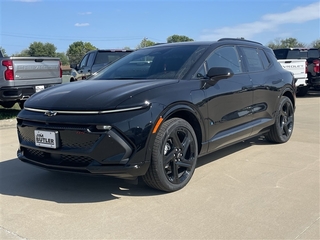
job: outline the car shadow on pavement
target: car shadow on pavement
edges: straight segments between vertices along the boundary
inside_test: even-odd
[[[64,173],[49,171],[32,166],[22,162],[18,159],[11,159],[0,163],[0,195],[19,196],[29,198],[51,201],[59,203],[85,203],[106,201],[118,199],[117,195],[124,196],[147,196],[164,194],[163,192],[152,189],[137,181],[120,179],[104,176],[96,176],[80,174]]]
[[[86,203],[108,201],[117,199],[123,196],[129,197],[132,196],[152,196],[166,194],[165,192],[159,191],[151,188],[144,184],[140,178],[136,180],[127,180],[104,176],[96,176],[81,174],[65,173],[50,171],[35,167],[22,162],[18,158],[0,162],[0,194],[4,195],[15,196],[51,201],[59,203]],[[263,137],[250,139],[220,150],[205,156],[198,159],[197,167],[199,167],[254,145],[261,144],[268,144]]]
[[[250,147],[254,145],[268,145],[273,143],[268,142],[263,135],[262,136],[254,137],[254,138],[239,142],[239,143],[223,148],[212,153],[199,158],[196,167],[200,167],[207,164],[220,159],[227,156],[235,153],[242,150]]]

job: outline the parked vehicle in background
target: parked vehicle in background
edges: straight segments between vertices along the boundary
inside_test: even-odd
[[[294,129],[295,89],[293,75],[281,67],[271,49],[253,41],[226,38],[213,42],[183,42],[157,45],[140,49],[124,57],[100,71],[88,80],[65,84],[48,89],[33,96],[25,103],[25,107],[17,117],[17,128],[20,145],[18,152],[18,158],[24,162],[48,169],[69,172],[107,175],[128,178],[140,176],[151,187],[169,192],[178,190],[186,186],[194,173],[198,157],[258,135],[265,135],[268,140],[274,143],[283,143],[289,140]]]
[[[0,67],[0,105],[6,108],[10,108],[14,106],[15,103],[19,103],[21,109],[23,108],[24,102],[33,94],[56,84],[61,84],[62,80],[62,74],[60,60],[59,58],[39,57],[3,57],[1,52],[0,59],[1,64]]]
[[[307,94],[308,89],[311,89],[320,90],[320,49],[314,48],[284,48],[282,49],[275,49],[274,52],[278,60],[300,59],[300,60],[304,59],[307,63],[307,86],[304,91],[301,92]]]
[[[102,68],[116,61],[126,55],[134,51],[132,50],[125,50],[117,49],[111,50],[106,50],[96,49],[98,50],[93,50],[86,53],[82,59],[79,64],[72,64],[69,66],[73,69],[71,69],[71,73],[70,82],[87,79],[92,74],[96,72]]]
[[[287,59],[283,60],[278,60],[278,61],[284,69],[288,70],[288,71],[292,72],[293,75],[295,80],[295,85],[297,89],[297,96],[305,96],[309,90],[307,72],[307,64],[306,60],[302,59]]]

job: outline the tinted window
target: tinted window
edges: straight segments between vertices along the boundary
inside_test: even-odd
[[[218,49],[214,50],[214,51],[209,57],[206,61],[207,63],[207,68],[208,70],[213,67],[226,67],[231,69],[234,73],[234,74],[241,73],[242,71],[239,57],[235,48],[231,46],[226,46],[228,47],[222,47]]]
[[[320,50],[315,49],[312,49],[308,50],[308,57],[311,58],[319,58],[320,56]]]
[[[126,55],[130,52],[98,52],[97,55],[95,62],[95,64],[108,63],[109,63],[113,62],[117,60],[125,55]]]
[[[82,60],[79,67],[82,68],[88,65],[86,65],[87,63],[87,61],[89,54],[86,54]]]
[[[91,53],[90,54],[87,62],[87,66],[92,66],[93,64],[94,59],[95,55],[95,53],[93,52]]]
[[[275,55],[277,59],[287,59],[287,55],[289,50],[287,49],[278,49],[274,50]]]
[[[287,55],[287,59],[306,59],[308,56],[308,50],[302,50],[297,49],[293,50],[289,50]]]
[[[260,71],[264,69],[264,68],[258,54],[257,49],[254,48],[242,47],[243,52],[248,64],[248,70],[252,72],[253,71]]]
[[[277,59],[300,59],[315,58],[319,58],[319,50],[315,49],[275,49],[274,52],[276,56]]]
[[[262,49],[260,49],[258,50],[259,56],[260,58],[264,67],[264,69],[266,69],[270,66],[270,62],[265,53]]]

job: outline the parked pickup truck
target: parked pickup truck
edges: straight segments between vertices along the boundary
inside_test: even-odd
[[[281,49],[275,49],[274,52],[278,60],[284,68],[290,71],[290,67],[286,67],[285,65],[289,65],[287,61],[292,61],[294,60],[297,64],[297,61],[301,61],[301,65],[304,60],[306,63],[306,68],[307,80],[305,86],[302,82],[296,84],[298,87],[297,91],[297,95],[302,96],[306,95],[309,89],[313,89],[320,90],[320,49],[312,48],[285,48]],[[300,66],[300,70],[302,71],[302,67]],[[295,77],[296,79],[296,74]]]
[[[72,68],[71,71],[70,82],[86,79],[89,77],[95,72],[117,60],[126,55],[134,51],[135,50],[104,50],[96,49],[98,50],[93,50],[86,53],[82,59],[79,64],[71,64],[70,67]]]
[[[302,96],[306,95],[309,89],[307,82],[308,80],[307,75],[307,71],[306,66],[307,68],[306,60],[300,59],[288,59],[284,60],[278,60],[278,61],[284,69],[288,70],[288,71],[292,72],[295,80],[295,85],[297,90],[296,94],[298,95],[296,96]]]
[[[24,102],[33,94],[51,86],[62,83],[62,75],[60,59],[59,58],[39,57],[4,57],[0,50],[0,53],[0,105],[5,108],[9,108],[13,107],[15,103],[19,103],[20,108],[23,108]]]

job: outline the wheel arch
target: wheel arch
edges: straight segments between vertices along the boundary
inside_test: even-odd
[[[179,118],[183,119],[189,123],[194,130],[197,138],[198,150],[198,154],[199,152],[200,154],[202,145],[203,139],[205,136],[204,125],[201,119],[201,116],[199,112],[189,105],[185,104],[179,104],[171,107],[163,114],[162,118],[165,119],[162,121],[170,120],[168,119],[175,118]]]
[[[296,105],[295,107],[295,94],[290,91],[290,89],[286,89],[283,93],[282,96],[284,96],[288,97],[291,101],[293,105],[293,106],[295,110]]]

